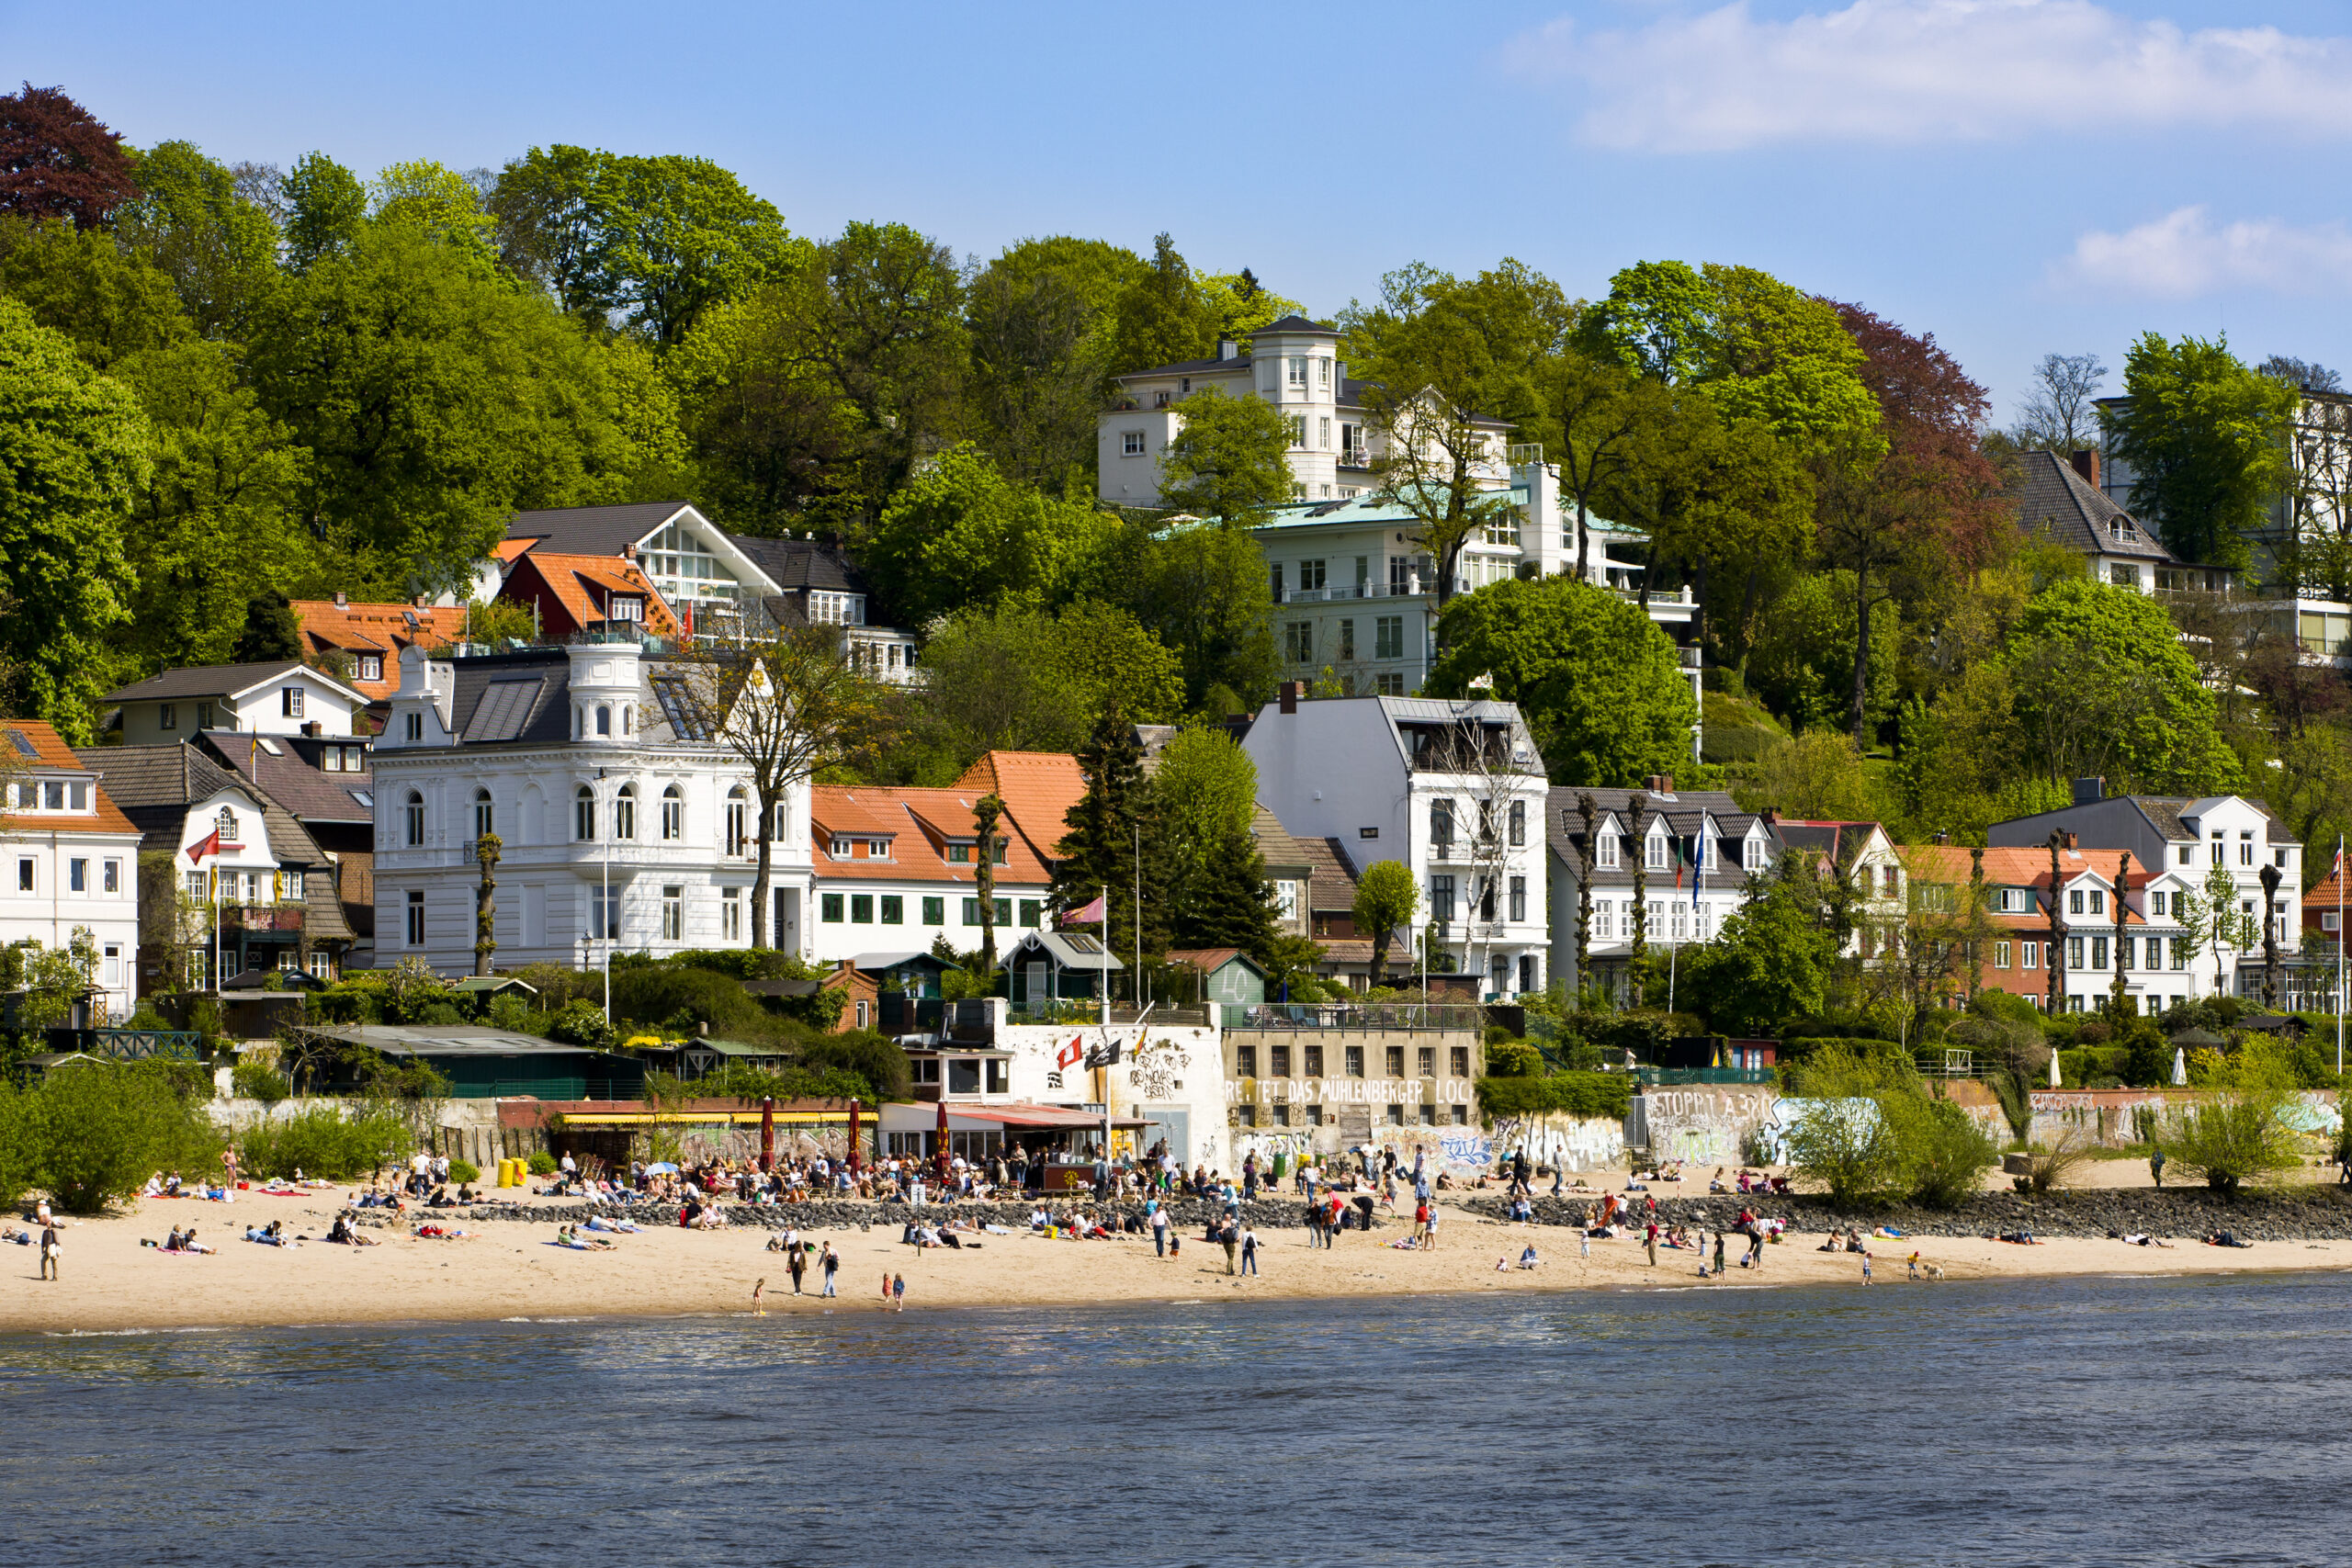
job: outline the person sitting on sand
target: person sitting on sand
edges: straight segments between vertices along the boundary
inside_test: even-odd
[[[627,1219],[594,1214],[585,1223],[586,1228],[594,1231],[631,1234],[640,1233],[641,1228],[637,1223]]]
[[[187,1253],[200,1255],[209,1255],[218,1250],[197,1240],[197,1228],[192,1224],[187,1227],[182,1241],[182,1250]]]
[[[169,1233],[162,1249],[168,1252],[180,1252],[184,1246],[184,1237],[180,1229],[175,1225]]]
[[[2042,1245],[2033,1237],[2030,1231],[2020,1229],[2016,1231],[2000,1233],[1997,1238],[2001,1242],[2014,1245],[2028,1246]]]
[[[558,1230],[558,1245],[573,1250],[605,1251],[618,1250],[616,1243],[602,1238],[581,1235],[573,1227],[566,1226]]]
[[[288,1244],[281,1233],[281,1222],[273,1221],[266,1227],[248,1226],[244,1233],[246,1240],[274,1247],[283,1247]]]
[[[2233,1232],[2225,1229],[2210,1234],[2202,1238],[2206,1245],[2239,1248],[2250,1248],[2252,1244],[2236,1237]]]
[[[1522,1269],[1532,1269],[1540,1266],[1540,1260],[1535,1247],[1531,1243],[1524,1247],[1517,1267]]]

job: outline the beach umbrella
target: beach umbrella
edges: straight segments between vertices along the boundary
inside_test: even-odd
[[[2176,1056],[2171,1081],[2174,1086],[2185,1086],[2188,1080],[2186,1067],[2184,1048],[2177,1046]]]
[[[668,1162],[657,1162],[644,1167],[647,1175],[677,1174],[680,1168],[676,1164]]]
[[[948,1109],[943,1098],[938,1106],[934,1166],[936,1173],[943,1180],[947,1177],[949,1168],[949,1130]]]
[[[850,1102],[847,1142],[848,1146],[847,1160],[849,1168],[853,1173],[857,1172],[862,1165],[859,1156],[860,1101],[853,1097]]]
[[[2062,1087],[2062,1077],[2059,1055],[2054,1049],[2050,1055],[2050,1087],[2054,1089]]]
[[[763,1173],[772,1172],[775,1161],[775,1102],[773,1097],[763,1097],[762,1102],[760,1166]]]

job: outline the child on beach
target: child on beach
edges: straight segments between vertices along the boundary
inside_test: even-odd
[[[752,1294],[753,1315],[765,1315],[763,1299],[766,1280],[763,1277],[756,1280]]]
[[[1866,1249],[1862,1255],[1862,1283],[1866,1287],[1872,1283],[1872,1255]]]
[[[1909,1279],[1915,1280],[1919,1279],[1920,1254],[1916,1248],[1909,1256],[1908,1260]]]
[[[904,1297],[906,1289],[903,1274],[893,1277],[892,1285],[892,1295],[893,1310],[902,1313]]]

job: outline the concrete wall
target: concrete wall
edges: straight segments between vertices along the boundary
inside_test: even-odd
[[[1654,1088],[1636,1097],[1627,1119],[1628,1142],[1645,1143],[1654,1157],[1734,1167],[1747,1160],[1758,1135],[1774,1125],[1781,1095],[1770,1086],[1692,1085]]]

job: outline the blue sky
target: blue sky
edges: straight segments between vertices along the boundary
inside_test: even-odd
[[[1073,231],[1143,248],[1165,228],[1196,265],[1256,274],[1326,316],[1409,260],[1470,272],[1512,254],[1589,297],[1626,263],[1666,256],[1749,264],[1939,336],[2010,413],[2043,351],[2098,351],[2116,371],[2138,333],[2227,334],[2245,355],[2290,352],[2352,374],[2352,242],[2343,195],[2352,126],[2352,3],[2081,0],[1568,0],[1468,8],[1405,4],[1099,6],[499,5],[70,5],[0,0],[0,77],[62,85],[136,143],[184,136],[220,158],[286,163],[315,147],[365,173],[411,156],[471,168],[552,141],[716,158],[775,203],[797,231],[823,236],[851,219],[902,220],[981,258],[1026,235]]]

